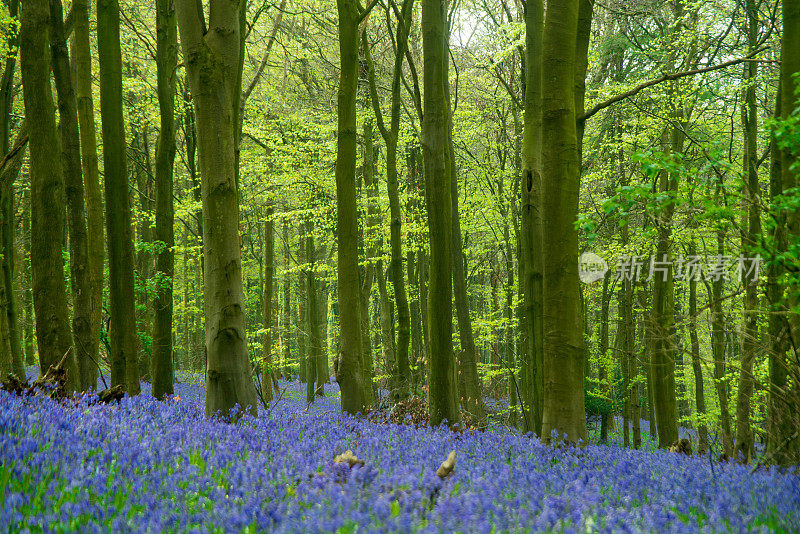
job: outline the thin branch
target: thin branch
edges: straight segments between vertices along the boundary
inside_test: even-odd
[[[603,102],[597,104],[581,116],[577,121],[584,121],[613,104],[631,97],[643,90],[650,87],[666,81],[679,79],[688,76],[692,76],[726,68],[750,60],[756,55],[768,49],[770,47],[763,47],[752,52],[744,57],[728,61],[717,65],[669,74],[665,74],[658,78],[640,84],[628,91],[618,94]]]

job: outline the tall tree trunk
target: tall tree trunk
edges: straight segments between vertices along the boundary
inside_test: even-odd
[[[725,319],[722,306],[724,280],[720,277],[712,282],[710,294],[711,330],[711,343],[714,362],[714,377],[720,413],[720,419],[723,453],[730,458],[733,453],[733,442],[728,401],[728,386],[726,376]],[[717,229],[717,255],[723,257],[725,252],[724,241],[724,230]],[[718,195],[720,186],[718,185]]]
[[[782,450],[778,452],[776,461],[782,465],[800,462],[800,436],[797,431],[800,408],[800,365],[797,360],[797,351],[800,346],[800,314],[793,312],[786,314],[786,346],[795,353],[780,358],[785,362],[784,384],[788,386],[783,392],[783,412],[782,419],[776,429],[780,431],[774,437]],[[780,78],[781,118],[787,121],[800,105],[800,100],[796,91],[797,85],[797,74],[800,70],[800,0],[783,0],[783,20],[781,68]],[[781,152],[781,179],[783,192],[799,186],[797,165],[798,161],[797,153],[785,147]],[[786,216],[785,229],[786,235],[785,242],[788,246],[797,241],[800,235],[800,210],[795,209]],[[800,304],[800,296],[795,288],[790,288],[787,301],[785,305],[787,310],[796,310]]]
[[[316,389],[315,384],[317,379],[318,369],[322,348],[322,344],[317,296],[318,289],[316,279],[316,249],[314,237],[314,224],[310,219],[306,226],[306,252],[308,267],[306,276],[308,331],[308,351],[306,359],[307,403],[312,403],[316,395]]]
[[[261,383],[262,395],[266,401],[272,401],[274,389],[277,393],[277,379],[272,349],[273,343],[273,324],[278,323],[275,319],[277,313],[274,304],[275,245],[274,240],[274,221],[273,214],[274,210],[273,206],[268,206],[264,226],[264,238],[263,242],[264,252],[264,275],[262,294],[262,325],[264,332],[262,339],[263,357]]]
[[[24,357],[19,328],[18,302],[13,282],[16,251],[14,243],[15,213],[13,184],[19,173],[19,166],[15,165],[9,167],[0,186],[0,211],[2,211],[2,279],[6,320],[6,327],[11,368],[19,377],[25,377]],[[16,52],[6,54],[5,65],[0,83],[0,143],[3,156],[8,155],[10,150],[10,121],[14,97],[14,76],[16,65]],[[18,18],[19,0],[5,1],[10,17]],[[10,32],[7,37],[9,50],[13,50],[18,44],[18,33]]]
[[[319,350],[316,372],[316,396],[325,396],[324,385],[330,383],[330,372],[328,364],[329,345],[328,340],[329,327],[328,318],[328,303],[329,299],[328,295],[329,287],[327,282],[317,282],[318,290],[318,313],[317,317],[320,324],[320,352]]]
[[[289,369],[291,358],[291,337],[290,333],[293,328],[291,318],[291,290],[289,240],[289,227],[288,218],[283,218],[283,241],[285,245],[285,249],[286,267],[284,272],[283,289],[284,309],[282,334],[283,352],[283,361],[282,373],[284,377],[288,379],[291,374]]]
[[[387,276],[383,266],[383,262],[380,258],[376,265],[376,272],[379,292],[380,306],[380,336],[386,370],[390,377],[389,384],[390,397],[394,403],[400,399],[399,389],[401,381],[400,382],[396,358],[396,352],[397,352],[393,330],[392,309],[388,294],[386,280]]]
[[[740,375],[736,410],[737,422],[735,443],[736,449],[735,454],[740,461],[749,462],[753,452],[753,436],[750,416],[754,382],[753,374],[753,364],[758,348],[758,284],[752,275],[748,275],[743,272],[741,281],[745,288],[744,304],[744,321]],[[748,229],[742,240],[742,248],[745,256],[754,257],[761,233],[760,212],[760,187],[758,178],[757,129],[756,90],[757,62],[751,61],[744,64],[744,100],[742,111],[744,156],[743,163],[745,180],[744,189],[748,213]],[[748,52],[753,53],[758,45],[758,12],[755,0],[745,0],[745,11],[747,18],[747,30]]]
[[[544,390],[542,436],[548,441],[553,432],[571,442],[587,441],[587,432],[584,405],[584,347],[578,275],[578,247],[575,226],[580,177],[574,94],[574,74],[576,66],[576,48],[564,44],[577,42],[579,1],[569,0],[548,6],[543,37],[542,70],[548,74],[543,90],[542,166],[543,274]]]
[[[600,361],[598,367],[598,382],[601,393],[604,397],[607,396],[610,403],[613,399],[611,389],[611,381],[609,377],[607,361],[609,348],[609,310],[611,295],[609,291],[609,284],[612,272],[608,271],[603,280],[603,287],[601,297],[600,340],[600,351],[599,349]],[[600,439],[601,443],[606,443],[609,429],[613,424],[613,413],[609,410],[601,413],[601,426]]]
[[[2,228],[4,244],[3,265],[3,279],[0,285],[1,299],[3,308],[0,312],[0,335],[2,342],[0,358],[3,362],[0,366],[0,376],[5,377],[6,373],[12,372],[21,378],[25,378],[25,361],[19,339],[17,312],[17,303],[14,287],[13,272],[16,265],[13,235],[14,227],[13,184],[18,176],[24,159],[28,141],[27,121],[24,121],[19,129],[13,146],[6,154],[5,164],[0,172],[0,198],[0,202],[4,202],[0,218],[0,228]],[[30,217],[26,217],[28,234]],[[26,202],[26,209],[30,203]]]
[[[372,289],[375,278],[375,260],[380,253],[379,240],[379,229],[381,225],[381,218],[378,195],[378,186],[375,174],[375,153],[373,141],[374,134],[372,118],[365,118],[363,124],[363,165],[362,169],[363,187],[366,193],[365,201],[366,205],[366,219],[363,229],[362,237],[364,244],[365,265],[361,282],[360,297],[360,312],[362,343],[362,367],[367,390],[367,401],[371,404],[377,397],[377,385],[374,380],[374,362],[370,323],[370,303],[372,299]]]
[[[131,212],[126,164],[122,93],[122,70],[119,25],[119,0],[97,0],[97,19],[99,50],[101,108],[107,227],[110,282],[111,348],[112,385],[123,384],[127,392],[132,395],[138,394],[140,390],[138,367],[135,308],[133,247],[131,225]]]
[[[519,278],[523,295],[523,302],[521,307],[520,330],[525,351],[521,358],[525,402],[527,406],[523,407],[524,428],[540,435],[542,430],[543,388],[543,347],[544,339],[542,309],[543,274],[542,255],[542,174],[541,170],[542,126],[542,44],[544,19],[543,2],[539,0],[530,0],[525,7],[526,41],[524,125],[522,152],[521,208]]]
[[[174,233],[173,172],[176,149],[175,135],[174,104],[176,94],[175,71],[177,63],[177,25],[174,6],[172,0],[156,0],[157,61],[157,79],[160,116],[160,130],[156,155],[156,218],[155,239],[160,246],[156,259],[156,276],[159,281],[154,303],[155,310],[151,374],[153,382],[153,395],[157,398],[172,394],[174,378],[172,333],[174,260]]]
[[[20,37],[21,67],[26,118],[29,128],[32,226],[33,240],[31,250],[31,263],[33,279],[33,296],[36,319],[36,331],[42,372],[62,361],[67,372],[67,385],[70,390],[79,389],[80,381],[68,319],[68,307],[61,245],[64,233],[64,184],[62,162],[58,153],[59,141],[55,122],[49,66],[48,40],[49,6],[47,0],[29,0],[22,4]]]
[[[236,141],[234,115],[234,97],[241,90],[236,82],[240,51],[239,18],[239,2],[231,0],[211,0],[209,27],[205,27],[202,5],[192,0],[178,0],[176,7],[186,67],[189,76],[195,111],[203,203],[203,246],[207,368],[206,415],[221,412],[224,416],[237,404],[245,410],[257,413],[256,392],[250,373],[246,332],[240,242],[238,230],[239,210],[235,178],[235,157]]]
[[[80,149],[80,140],[75,92],[71,77],[71,72],[63,18],[63,7],[60,0],[50,0],[50,47],[53,72],[58,99],[61,149],[68,214],[71,283],[73,296],[72,321],[75,351],[80,377],[80,387],[84,390],[96,387],[96,380],[94,370],[97,363],[91,360],[91,350],[93,346],[91,315],[91,279],[88,267],[88,241]]]
[[[353,414],[366,411],[369,403],[371,377],[365,377],[362,365],[361,312],[359,304],[360,288],[358,261],[358,213],[356,199],[356,102],[359,64],[358,55],[359,8],[357,0],[337,0],[339,20],[339,41],[341,66],[338,93],[338,110],[336,174],[338,251],[337,264],[339,305],[340,313],[340,340],[338,354],[338,380],[341,390],[342,411]]]
[[[689,329],[693,370],[695,382],[695,395],[698,424],[698,453],[702,454],[708,450],[708,432],[705,420],[706,414],[704,383],[700,357],[700,348],[697,330],[697,282],[696,277],[692,277],[689,281]],[[690,257],[696,255],[696,244],[692,241],[689,252]]]
[[[402,253],[402,218],[398,186],[397,152],[401,105],[401,82],[403,58],[406,52],[409,31],[412,23],[413,9],[413,0],[404,0],[397,25],[395,58],[391,90],[390,124],[388,129],[385,127],[380,108],[366,30],[363,35],[365,55],[369,63],[369,77],[371,98],[379,129],[386,144],[387,191],[390,207],[390,243],[391,261],[390,268],[397,312],[398,324],[397,347],[396,353],[397,371],[396,398],[403,399],[409,395],[410,374],[409,363],[409,346],[411,338],[411,322],[408,298],[403,274]]]
[[[86,349],[93,365],[85,371],[84,380],[93,387],[96,385],[99,372],[99,351],[102,323],[102,310],[105,256],[103,206],[99,175],[94,108],[92,94],[92,59],[90,45],[89,16],[89,0],[74,0],[72,6],[74,25],[75,84],[79,127],[81,160],[86,206],[87,246],[91,312],[91,346]]]
[[[429,320],[430,340],[430,362],[428,376],[430,423],[436,426],[445,420],[450,424],[460,424],[460,416],[457,396],[452,337],[452,214],[450,157],[448,147],[448,103],[445,74],[448,58],[447,41],[447,6],[443,0],[422,0],[422,22],[424,69],[424,119],[422,125],[422,139],[425,173],[426,204],[430,244]]]
[[[449,49],[450,21],[445,19],[445,33],[444,88],[447,107],[447,154],[450,177],[450,199],[452,207],[451,229],[452,233],[452,260],[453,294],[461,348],[457,356],[457,381],[459,402],[465,411],[470,414],[474,424],[481,426],[485,424],[486,415],[483,403],[481,382],[477,372],[478,351],[476,347],[470,314],[463,243],[461,232],[460,215],[458,196],[458,168],[456,164],[453,136],[453,106],[450,95],[449,70]]]

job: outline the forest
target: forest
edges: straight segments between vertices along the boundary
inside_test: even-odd
[[[113,0],[3,0],[0,21],[0,532],[800,532],[800,0]]]

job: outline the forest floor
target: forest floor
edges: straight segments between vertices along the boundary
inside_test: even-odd
[[[0,530],[42,532],[159,532],[163,531],[230,532],[278,531],[283,532],[502,532],[800,532],[800,476],[769,468],[758,469],[672,453],[630,450],[614,445],[559,449],[499,427],[486,432],[454,433],[446,429],[382,424],[339,414],[338,390],[334,384],[308,408],[302,383],[283,383],[284,394],[270,411],[232,425],[204,418],[204,391],[201,384],[175,383],[175,397],[162,403],[149,396],[149,384],[143,383],[143,395],[112,405],[60,403],[42,397],[18,397],[0,390]],[[435,472],[450,451],[456,451],[456,464],[452,474],[442,480]],[[350,449],[365,465],[337,464],[333,458]]]

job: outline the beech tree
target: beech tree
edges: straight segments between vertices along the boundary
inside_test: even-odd
[[[571,442],[586,441],[587,435],[583,393],[584,349],[582,318],[579,289],[577,233],[573,224],[577,217],[577,204],[580,176],[574,82],[576,65],[576,47],[569,43],[577,43],[579,0],[548,4],[545,17],[542,50],[542,71],[549,74],[543,79],[542,100],[542,165],[543,274],[544,388],[542,423],[542,437],[548,441],[552,433]]]
[[[98,0],[97,7],[98,55],[100,70],[100,100],[102,127],[108,257],[109,263],[109,273],[111,328],[111,385],[123,385],[128,394],[135,395],[140,392],[136,330],[131,213],[125,146],[125,130],[122,101],[122,67],[119,24],[119,5],[117,0]]]
[[[77,390],[80,386],[80,377],[73,347],[72,333],[69,325],[66,288],[61,244],[64,230],[64,178],[54,114],[55,109],[50,82],[50,55],[48,49],[48,27],[50,11],[47,0],[23,1],[21,12],[20,43],[21,65],[25,111],[29,127],[32,231],[36,238],[32,241],[31,256],[33,295],[40,366],[43,371],[62,362],[66,370],[69,390]]]
[[[422,141],[425,177],[425,192],[430,248],[430,271],[428,300],[430,340],[430,364],[428,372],[429,410],[431,424],[436,425],[446,420],[450,425],[459,424],[461,420],[458,402],[452,338],[452,239],[451,164],[448,146],[448,105],[445,73],[448,59],[447,36],[447,9],[444,0],[422,0],[422,26],[424,69],[424,116],[422,124]]]
[[[152,362],[153,395],[158,398],[172,394],[174,378],[172,332],[173,313],[174,237],[173,173],[176,150],[175,135],[174,102],[176,94],[177,40],[177,25],[173,1],[167,0],[157,0],[156,6],[157,32],[157,79],[161,129],[159,135],[156,156],[156,221],[155,238],[161,248],[156,259],[157,276],[161,280],[154,303],[155,311]]]
[[[250,374],[245,326],[244,299],[242,284],[240,238],[238,234],[239,212],[235,164],[236,137],[234,115],[241,80],[237,75],[241,51],[240,40],[239,2],[231,0],[211,0],[208,25],[201,5],[191,0],[177,0],[176,7],[184,59],[190,83],[195,113],[203,208],[203,247],[207,369],[206,374],[206,412],[209,416],[219,412],[225,417],[235,405],[245,410],[257,412],[255,387]]]

